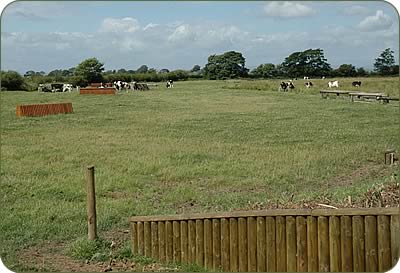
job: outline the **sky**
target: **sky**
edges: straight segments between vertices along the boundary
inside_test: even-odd
[[[399,16],[395,7],[384,1],[146,1],[19,1],[11,3],[3,9],[1,20],[1,70],[15,70],[22,74],[29,70],[49,72],[56,69],[66,69],[77,66],[80,62],[88,58],[95,57],[104,64],[106,70],[125,68],[135,70],[145,63],[149,68],[162,69],[191,69],[195,65],[205,66],[208,56],[233,50],[241,52],[246,59],[246,67],[251,69],[266,63],[281,64],[291,53],[312,48],[321,48],[333,69],[343,64],[350,64],[372,70],[374,61],[384,49],[391,48],[394,52],[397,61],[399,50]]]

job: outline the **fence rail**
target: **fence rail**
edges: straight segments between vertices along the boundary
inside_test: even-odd
[[[197,214],[162,216],[136,216],[130,218],[132,246],[132,253],[151,257],[162,262],[195,263],[213,271],[248,272],[314,272],[343,271],[347,272],[386,271],[397,263],[400,253],[400,208],[372,208],[368,209],[318,209],[246,211],[223,213]]]

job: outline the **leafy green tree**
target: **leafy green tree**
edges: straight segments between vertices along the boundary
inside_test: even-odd
[[[24,79],[18,72],[14,71],[1,71],[0,73],[1,85],[1,89],[10,90],[21,90],[23,89]]]
[[[399,65],[394,65],[393,67],[392,65],[392,70],[391,74],[394,75],[398,75],[399,73]]]
[[[350,64],[342,64],[335,70],[335,74],[340,77],[353,77],[357,75],[356,67]]]
[[[157,73],[157,70],[155,68],[151,68],[149,69],[148,69],[147,73],[154,73],[152,74]]]
[[[78,65],[75,70],[75,76],[80,76],[84,78],[87,83],[101,82],[103,81],[102,72],[104,70],[103,63],[99,62],[96,58],[90,58],[85,60]]]
[[[276,77],[278,73],[277,72],[275,65],[271,63],[266,63],[268,64],[262,64],[258,66],[258,67],[251,71],[251,74],[256,77],[261,78],[272,78]]]
[[[164,68],[165,69],[162,69],[158,72],[161,74],[165,73],[169,73],[170,71],[169,70]]]
[[[143,65],[139,67],[136,71],[136,73],[147,73],[148,71],[148,67],[147,65]]]
[[[201,70],[201,67],[198,65],[194,65],[194,67],[189,71],[192,72],[197,72]]]
[[[368,72],[362,67],[358,67],[356,72],[357,74],[357,76],[367,76],[368,74]]]
[[[381,53],[377,59],[375,59],[374,67],[374,71],[381,75],[389,75],[393,73],[393,67],[395,63],[394,54],[394,52],[389,48],[387,48]]]
[[[286,74],[291,77],[300,77],[304,76],[317,77],[324,76],[330,74],[332,69],[324,56],[323,49],[309,49],[302,52],[295,52],[286,58],[282,64],[282,67],[285,73]]]
[[[248,69],[245,66],[245,59],[240,52],[230,51],[220,55],[213,55],[209,56],[208,61],[204,69],[205,76],[209,79],[228,79],[242,77],[247,76]]]

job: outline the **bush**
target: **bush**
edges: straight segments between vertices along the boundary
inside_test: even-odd
[[[18,72],[14,71],[1,71],[1,75],[0,73],[1,79],[1,89],[10,90],[23,90],[24,86],[24,79]]]

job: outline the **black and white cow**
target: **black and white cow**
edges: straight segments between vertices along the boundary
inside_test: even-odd
[[[354,81],[353,83],[352,81],[352,86],[356,87],[360,87],[361,85],[361,81]]]
[[[313,86],[312,82],[310,81],[306,82],[305,83],[306,88],[309,88]]]
[[[116,91],[122,91],[123,89],[127,90],[128,93],[129,84],[126,82],[120,81],[116,81],[113,83],[114,87],[118,90]]]
[[[288,88],[290,89],[294,89],[295,87],[291,81],[287,82],[281,82],[279,89],[279,91],[281,91],[286,92]]]
[[[71,92],[73,88],[72,84],[63,84],[62,91],[63,92]]]
[[[166,84],[166,87],[169,88],[173,88],[173,80],[168,80]]]

